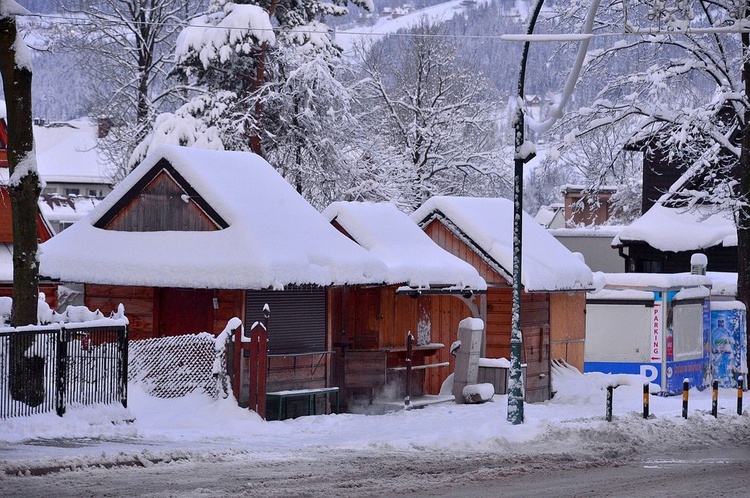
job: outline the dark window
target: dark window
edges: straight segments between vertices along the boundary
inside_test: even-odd
[[[641,272],[646,273],[662,273],[662,262],[657,260],[641,260]]]
[[[69,195],[67,196],[74,195],[80,195],[80,189],[78,188],[65,188],[65,195]]]

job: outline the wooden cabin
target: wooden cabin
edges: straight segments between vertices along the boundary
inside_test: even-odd
[[[364,396],[368,401],[377,398],[403,400],[405,395],[407,339],[409,333],[414,337],[410,397],[417,398],[426,394],[437,395],[442,384],[453,371],[453,357],[448,353],[449,346],[457,337],[458,323],[465,317],[479,317],[480,297],[486,289],[486,284],[474,267],[439,247],[405,214],[389,203],[335,202],[322,213],[336,228],[384,262],[388,270],[385,284],[379,285],[338,287],[329,290],[330,322],[333,346],[337,350],[335,371],[348,401]]]
[[[524,213],[523,226],[523,258],[522,283],[523,289],[521,315],[523,342],[522,363],[526,365],[526,400],[531,402],[548,400],[551,394],[550,358],[561,358],[582,369],[585,334],[585,291],[593,288],[593,275],[586,265],[557,241],[529,216]],[[438,245],[474,266],[487,284],[486,301],[482,314],[486,327],[483,356],[490,358],[510,358],[510,346],[512,291],[512,230],[513,208],[512,202],[498,198],[468,198],[439,196],[430,199],[411,216]]]
[[[327,288],[331,286],[366,284],[385,281],[385,265],[364,249],[340,234],[263,159],[253,154],[171,146],[164,146],[151,153],[128,177],[87,216],[42,245],[41,273],[58,281],[84,283],[85,305],[106,312],[123,303],[130,322],[131,340],[207,331],[217,335],[231,317],[239,317],[247,326],[263,318],[262,307],[269,303],[267,391],[329,387],[332,349],[328,333]]]

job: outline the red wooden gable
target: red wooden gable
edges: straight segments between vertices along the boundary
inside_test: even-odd
[[[3,186],[0,189],[0,243],[13,243],[12,215],[10,197],[7,187]],[[38,239],[40,243],[49,240],[53,234],[51,230],[39,211],[37,214],[37,225]]]
[[[2,118],[0,118],[0,167],[8,167],[9,165],[7,157],[7,147],[8,143],[7,126],[5,120]]]
[[[166,160],[162,160],[130,190],[118,200],[113,207],[96,222],[94,226],[110,230],[140,232],[163,231],[211,231],[225,228],[229,225],[215,212],[176,170]]]

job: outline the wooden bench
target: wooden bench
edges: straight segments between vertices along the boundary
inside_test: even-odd
[[[284,401],[289,398],[304,397],[308,397],[308,415],[315,415],[315,399],[317,395],[325,395],[327,401],[330,394],[335,394],[336,404],[336,408],[335,413],[339,413],[339,387],[327,387],[323,388],[315,388],[296,390],[288,390],[266,393],[266,398],[273,398],[278,400],[278,416],[277,420],[282,420]]]

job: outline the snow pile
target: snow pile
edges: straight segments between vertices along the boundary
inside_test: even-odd
[[[507,396],[495,395],[492,402],[480,404],[439,404],[416,410],[401,410],[378,416],[347,414],[306,417],[281,422],[261,420],[255,413],[238,407],[232,398],[214,400],[210,396],[194,393],[178,399],[159,399],[148,395],[136,385],[130,385],[128,409],[116,405],[69,409],[63,418],[48,414],[3,420],[0,431],[0,470],[96,465],[141,457],[145,452],[154,459],[161,455],[178,455],[191,460],[214,459],[221,455],[246,455],[249,450],[251,459],[283,460],[294,455],[352,451],[383,452],[469,451],[514,454],[554,453],[574,455],[578,458],[599,458],[608,441],[617,441],[616,447],[609,447],[610,454],[627,455],[641,448],[693,445],[721,445],[750,439],[750,425],[747,412],[742,416],[735,415],[736,391],[729,389],[720,390],[718,420],[710,416],[711,392],[691,390],[689,419],[681,418],[682,397],[651,397],[651,419],[645,420],[641,416],[643,379],[636,376],[579,373],[566,368],[564,372],[553,370],[553,383],[557,392],[553,399],[543,403],[525,404],[525,424],[513,425],[507,422]],[[607,423],[604,418],[607,385],[614,385],[613,422]]]

